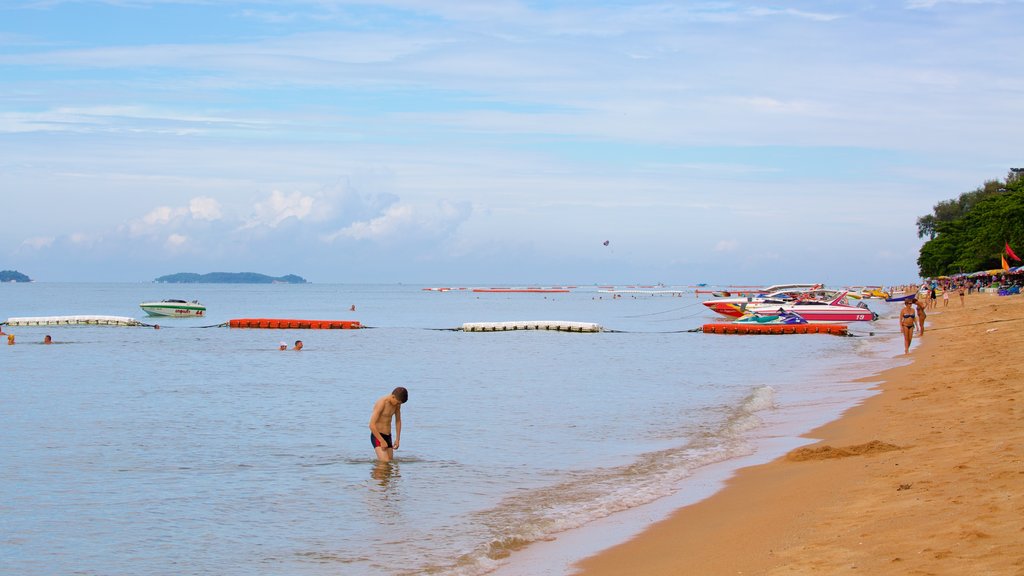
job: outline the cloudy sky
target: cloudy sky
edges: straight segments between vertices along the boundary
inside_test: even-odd
[[[3,0],[0,17],[0,269],[17,269],[40,281],[146,281],[171,272],[248,271],[300,275],[314,282],[399,282],[436,284],[581,283],[892,283],[916,279],[916,219],[935,205],[1023,165],[1024,54],[1020,38],[1021,0],[620,1],[312,0]]]

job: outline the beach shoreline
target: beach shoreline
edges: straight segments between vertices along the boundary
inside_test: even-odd
[[[962,309],[957,301],[929,312],[925,333],[910,355],[911,362],[864,379],[880,382],[879,391],[833,421],[804,435],[816,442],[771,462],[741,469],[718,492],[655,522],[639,535],[577,563],[574,572],[584,576],[710,574],[828,574],[853,571],[865,574],[1024,574],[1024,553],[1019,545],[1024,532],[1024,427],[1020,427],[1024,387],[1020,362],[1024,348],[1024,299],[986,294],[971,295]]]
[[[814,443],[806,436],[809,432],[837,419],[867,398],[879,393],[877,375],[891,367],[907,364],[910,360],[902,356],[893,356],[892,351],[903,342],[895,327],[887,332],[880,323],[861,335],[872,335],[854,342],[861,349],[837,363],[834,357],[826,363],[828,367],[800,377],[800,386],[787,385],[773,391],[777,404],[768,409],[756,412],[758,423],[755,428],[744,433],[747,453],[728,457],[694,468],[672,494],[634,508],[630,508],[563,532],[552,538],[534,542],[488,572],[494,576],[562,576],[573,572],[577,563],[639,536],[651,525],[667,519],[676,512],[710,497],[719,492],[738,470],[768,463],[797,448]],[[798,336],[797,338],[836,338],[832,336]],[[730,339],[738,336],[713,336],[717,338]],[[874,374],[876,378],[865,378],[864,374]]]

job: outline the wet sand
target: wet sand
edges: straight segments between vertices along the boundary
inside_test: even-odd
[[[1024,296],[999,297],[993,294],[973,294],[962,309],[958,298],[929,312],[923,337],[917,335],[911,363],[873,376],[868,381],[882,380],[881,391],[837,420],[806,435],[820,442],[795,450],[773,462],[740,470],[718,494],[681,510],[631,540],[582,561],[576,567],[583,576],[636,575],[782,575],[859,574],[882,575],[1024,575]],[[894,341],[894,356],[902,352],[902,341]]]

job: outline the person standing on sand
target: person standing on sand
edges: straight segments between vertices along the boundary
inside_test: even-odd
[[[380,462],[391,462],[394,457],[394,450],[399,449],[402,426],[401,413],[401,407],[408,399],[408,390],[403,387],[396,387],[393,392],[380,398],[375,402],[369,422],[369,427],[371,434],[371,443]],[[395,423],[393,440],[392,437],[392,418]]]
[[[905,354],[909,354],[909,348],[912,341],[916,325],[916,316],[913,305],[913,299],[905,299],[904,306],[901,311],[899,316],[901,331],[904,338],[905,350]]]
[[[958,292],[961,304],[962,309],[963,308],[965,303],[964,298],[965,300],[965,294],[964,285],[960,283]]]
[[[927,306],[921,303],[920,300],[915,297],[912,300],[915,305],[917,309],[917,320],[919,328],[919,334],[923,335],[924,331],[924,322],[927,315],[925,311]]]

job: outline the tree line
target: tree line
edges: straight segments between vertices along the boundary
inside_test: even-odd
[[[933,207],[933,213],[917,218],[918,237],[929,238],[922,247],[917,261],[920,277],[933,277],[1000,268],[1006,242],[1020,255],[1024,250],[1024,168],[1012,168],[1004,181],[991,180],[973,191],[963,193],[957,198],[940,202]]]

